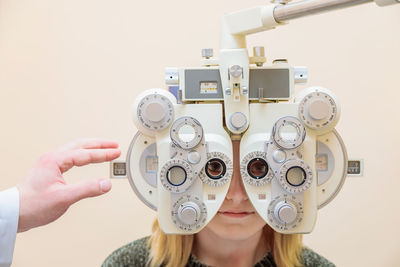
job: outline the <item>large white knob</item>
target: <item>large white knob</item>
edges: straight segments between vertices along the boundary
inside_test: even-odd
[[[336,125],[340,117],[340,106],[335,95],[329,90],[325,88],[321,87],[310,87],[300,92],[296,98],[296,102],[299,104],[299,109],[298,113],[299,117],[306,126],[319,132],[319,134],[323,134],[328,132],[332,130]]]
[[[144,114],[145,118],[152,122],[158,122],[162,120],[165,117],[166,111],[165,107],[162,104],[162,103],[154,101],[155,102],[148,103],[144,109]]]
[[[191,202],[186,202],[181,205],[178,210],[178,218],[183,224],[188,225],[192,225],[198,222],[198,221],[200,217],[200,209],[198,205],[194,202],[190,201]]]
[[[156,132],[162,130],[166,128],[172,123],[174,116],[174,104],[176,104],[176,98],[169,92],[163,89],[150,89],[140,94],[135,100],[132,107],[133,119],[134,122],[139,131],[146,135],[150,136],[154,136]]]
[[[329,105],[325,101],[319,100],[315,100],[311,102],[308,107],[308,112],[311,117],[315,120],[320,120],[326,118],[329,114]]]
[[[297,216],[297,211],[296,207],[292,204],[287,202],[282,202],[284,201],[280,202],[275,206],[274,213],[275,218],[280,222],[284,224],[290,224],[294,222]]]

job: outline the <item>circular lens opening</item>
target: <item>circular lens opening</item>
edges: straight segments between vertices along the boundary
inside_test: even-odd
[[[299,131],[295,124],[294,124],[290,122],[287,122],[281,126],[279,130],[279,135],[283,142],[290,143],[296,141],[299,137],[300,136]]]
[[[304,170],[301,167],[295,166],[290,168],[289,169],[286,174],[286,179],[289,184],[293,186],[298,186],[302,185],[305,182],[306,178],[306,174]]]
[[[223,178],[226,172],[226,166],[224,162],[220,159],[216,158],[212,158],[214,159],[211,159],[207,162],[205,167],[205,171],[208,177],[212,179],[218,179]]]
[[[187,175],[185,170],[181,167],[179,166],[174,166],[170,168],[167,173],[167,179],[169,183],[175,186],[179,186],[183,184],[186,180]]]
[[[264,159],[260,158],[254,158],[249,162],[247,166],[247,170],[250,176],[255,179],[261,179],[267,175],[269,168],[267,163]]]
[[[178,130],[178,135],[180,140],[184,142],[191,142],[195,137],[195,129],[192,127],[188,125],[184,125]]]

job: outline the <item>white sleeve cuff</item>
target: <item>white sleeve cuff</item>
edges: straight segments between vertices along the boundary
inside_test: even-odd
[[[7,267],[11,265],[18,226],[19,212],[19,192],[17,188],[13,186],[13,188],[0,192],[0,267]]]

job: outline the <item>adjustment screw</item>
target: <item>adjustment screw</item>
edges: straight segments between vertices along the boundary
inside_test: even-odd
[[[202,49],[202,57],[206,58],[207,59],[213,57],[213,49],[211,48],[206,48]]]

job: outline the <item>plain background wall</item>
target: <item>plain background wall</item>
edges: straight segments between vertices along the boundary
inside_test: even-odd
[[[124,157],[129,144],[136,131],[131,119],[130,106],[136,95],[148,88],[164,87],[164,68],[168,66],[199,66],[201,48],[213,47],[217,56],[219,47],[219,21],[222,14],[269,2],[260,0],[194,1],[60,0],[0,0],[0,163],[0,189],[11,187],[21,180],[40,155],[78,137],[106,137],[119,141]],[[307,65],[309,72],[309,85],[322,85],[334,91],[342,104],[342,117],[337,127],[347,146],[350,158],[363,158],[365,162],[365,177],[348,179],[338,197],[329,205],[321,210],[314,231],[305,237],[305,243],[340,266],[400,266],[399,166],[400,136],[399,118],[400,76],[399,68],[400,58],[400,5],[381,8],[372,3],[361,6],[293,21],[278,30],[257,34],[248,38],[248,46],[265,45],[268,65],[276,58],[287,58],[292,65]],[[67,213],[53,224],[17,235],[13,266],[99,266],[108,254],[122,245],[149,234],[155,213],[142,204],[132,191],[127,180],[113,180],[113,191],[100,198],[85,200],[69,209]],[[72,169],[65,177],[71,183],[87,178],[108,177],[109,165],[104,164]],[[307,86],[297,86],[298,90]]]

